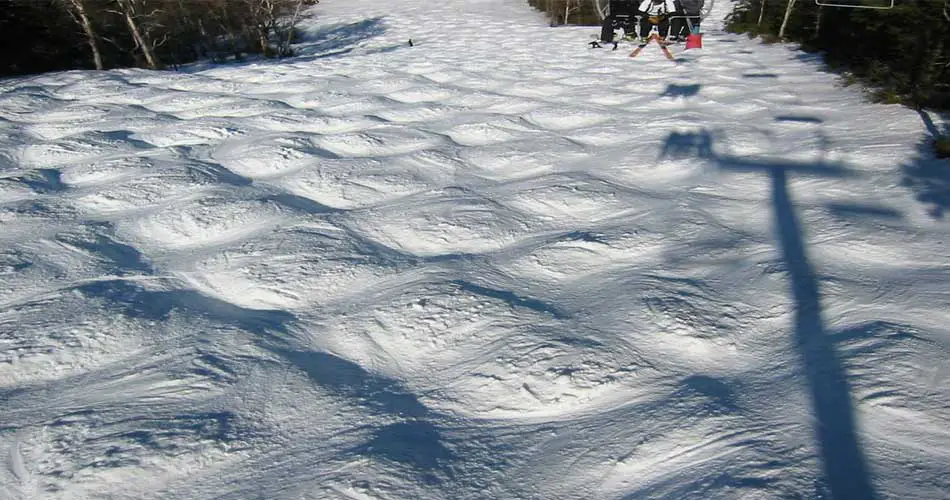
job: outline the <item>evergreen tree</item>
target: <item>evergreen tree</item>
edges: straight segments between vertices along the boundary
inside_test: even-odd
[[[881,102],[904,103],[917,107],[950,108],[950,46],[950,22],[944,16],[941,3],[927,0],[897,0],[894,9],[858,9],[820,6],[809,0],[799,0],[788,10],[788,1],[766,3],[760,0],[739,0],[726,24],[731,31],[760,35],[767,41],[777,41],[787,10],[789,17],[781,40],[798,42],[804,50],[822,53],[829,66],[845,72],[877,89],[875,95]],[[866,5],[885,6],[885,0],[859,0]]]
[[[15,74],[36,73],[62,68],[85,67],[85,55],[80,48],[83,44],[83,40],[75,34],[72,20],[54,4],[48,1],[0,0],[0,45],[6,50],[0,51],[0,71],[5,75]]]

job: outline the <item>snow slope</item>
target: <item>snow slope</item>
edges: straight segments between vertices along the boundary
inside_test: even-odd
[[[946,173],[918,151],[927,131],[920,115],[908,109],[865,103],[858,89],[844,88],[811,57],[722,32],[714,21],[706,24],[705,47],[668,62],[653,46],[632,61],[625,52],[585,48],[596,28],[551,28],[521,0],[324,0],[304,23],[308,38],[294,60],[197,67],[185,72],[77,71],[0,81],[0,457],[0,497],[18,499],[130,498],[593,499],[950,498],[950,258]]]

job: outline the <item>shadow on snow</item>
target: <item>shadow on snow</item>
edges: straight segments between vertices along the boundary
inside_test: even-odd
[[[132,280],[112,279],[83,284],[75,288],[85,296],[103,299],[122,309],[125,314],[131,317],[160,321],[168,319],[173,311],[199,317],[203,317],[215,322],[234,326],[263,337],[273,337],[275,333],[288,333],[288,324],[295,320],[295,315],[281,310],[263,310],[246,308],[206,295],[194,290],[148,290]]]
[[[438,474],[451,476],[451,470],[447,467],[453,459],[453,454],[445,445],[437,427],[428,421],[408,421],[386,425],[376,430],[371,440],[353,450],[358,453],[376,457],[411,467],[422,473],[418,479],[427,484],[437,484],[441,482]]]
[[[302,62],[315,59],[340,56],[351,52],[361,43],[373,38],[383,35],[386,31],[386,26],[383,17],[374,17],[357,22],[329,27],[322,27],[313,31],[305,31],[303,38],[293,47],[297,56],[293,60]]]
[[[153,269],[147,258],[135,247],[121,242],[102,229],[112,230],[107,224],[90,224],[91,231],[75,233],[60,233],[54,238],[58,241],[88,252],[112,266],[112,272],[119,275],[134,274],[153,274]]]
[[[495,289],[481,286],[465,280],[454,280],[452,283],[464,291],[478,295],[498,299],[503,301],[513,308],[522,307],[536,312],[550,315],[555,319],[568,319],[570,316],[552,305],[537,299],[522,297],[512,291]]]
[[[707,130],[696,132],[674,132],[669,135],[661,155],[680,158],[692,156],[710,160],[722,171],[757,172],[767,177],[771,187],[773,227],[783,263],[789,276],[791,297],[794,301],[794,339],[804,370],[815,418],[814,431],[826,486],[834,499],[875,499],[869,467],[859,440],[848,377],[845,367],[836,350],[832,332],[827,331],[822,315],[821,290],[806,249],[805,230],[797,214],[788,184],[788,177],[798,175],[843,178],[857,175],[842,164],[828,161],[800,162],[790,160],[750,159],[722,155],[713,151],[713,136]],[[865,207],[852,207],[839,204],[836,210],[857,213],[892,214],[890,210]],[[697,385],[696,390],[718,392],[715,385],[703,380]]]
[[[62,173],[59,169],[41,168],[32,169],[22,175],[13,177],[0,178],[0,182],[10,182],[22,185],[30,189],[37,194],[42,194],[59,193],[67,190],[68,186],[62,181]]]
[[[661,97],[690,97],[698,95],[701,88],[701,84],[687,84],[683,85],[679,84],[669,84],[666,89],[661,95]]]
[[[902,166],[902,185],[912,190],[915,194],[918,201],[928,205],[928,213],[935,218],[943,218],[944,212],[950,205],[950,160],[936,158],[934,151],[934,142],[937,138],[946,136],[948,130],[940,130],[928,114],[924,111],[918,111],[930,135],[920,141],[917,157],[911,162]]]
[[[420,479],[428,484],[437,484],[452,474],[450,466],[455,455],[447,447],[438,427],[427,419],[431,413],[413,392],[399,381],[370,371],[358,364],[329,353],[288,348],[287,336],[277,337],[277,333],[287,333],[296,316],[286,311],[249,309],[191,290],[148,290],[134,281],[114,279],[88,283],[75,288],[85,296],[105,300],[129,316],[159,321],[168,319],[173,312],[205,318],[215,322],[234,326],[259,335],[263,347],[287,360],[303,372],[318,386],[344,399],[399,420],[374,427],[367,441],[349,451],[362,455],[372,456],[412,468],[421,474]],[[177,415],[153,425],[138,426],[122,435],[126,440],[144,447],[161,448],[174,445],[165,443],[171,437],[193,435],[225,440],[230,436],[230,416],[225,414],[210,414],[206,416]],[[124,247],[115,249],[125,259],[139,263],[136,253],[125,253]],[[204,356],[203,360],[220,370],[221,361]]]
[[[297,351],[278,349],[271,350],[288,360],[307,374],[313,382],[326,390],[351,400],[358,401],[372,408],[385,413],[407,417],[418,418],[426,416],[428,410],[411,391],[396,380],[373,373],[356,363],[329,353],[312,351]]]
[[[258,55],[230,62],[217,62],[201,61],[182,66],[179,71],[194,73],[220,67],[291,63],[303,63],[319,59],[341,56],[350,53],[363,42],[379,36],[386,32],[386,26],[383,17],[375,17],[352,23],[333,26],[320,26],[310,30],[303,29],[298,25],[297,29],[299,35],[291,47],[294,55],[283,58],[268,59]],[[378,48],[369,52],[385,52],[402,46]]]
[[[326,352],[271,349],[305,372],[313,382],[325,390],[375,411],[406,420],[386,424],[374,429],[371,439],[349,451],[361,455],[371,456],[410,467],[421,473],[420,479],[427,484],[438,484],[442,476],[451,475],[449,466],[454,456],[446,446],[437,426],[426,419],[430,412],[410,389],[397,380],[371,372],[358,364]]]
[[[801,123],[816,124],[820,124],[824,122],[824,120],[812,116],[794,115],[788,114],[790,115],[780,115],[775,117],[775,121],[792,122]]]

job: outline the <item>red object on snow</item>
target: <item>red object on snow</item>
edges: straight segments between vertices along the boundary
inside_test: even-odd
[[[686,36],[686,40],[685,49],[693,49],[702,48],[702,33],[692,33]]]

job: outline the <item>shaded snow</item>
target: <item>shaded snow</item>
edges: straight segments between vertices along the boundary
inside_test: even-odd
[[[681,52],[673,64],[650,47],[634,61],[624,51],[588,50],[593,28],[551,28],[521,0],[323,1],[304,22],[307,38],[295,59],[192,68],[181,73],[134,70],[59,73],[0,81],[0,436],[0,497],[21,499],[56,498],[945,498],[949,489],[950,277],[947,178],[919,147],[928,129],[913,110],[865,103],[858,89],[843,88],[809,56],[725,33],[710,19],[702,51]]]

